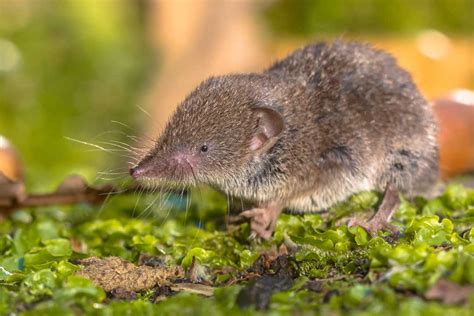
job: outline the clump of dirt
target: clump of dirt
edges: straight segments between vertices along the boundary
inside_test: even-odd
[[[78,261],[85,268],[76,273],[93,281],[96,285],[101,287],[107,292],[121,293],[130,292],[140,292],[160,286],[169,285],[175,280],[179,278],[183,278],[185,274],[184,270],[178,266],[171,267],[161,266],[155,267],[143,265],[139,266],[124,260],[118,257],[108,257],[104,258],[91,257]]]

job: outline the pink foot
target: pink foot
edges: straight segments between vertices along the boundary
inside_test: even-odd
[[[384,229],[388,230],[394,233],[399,232],[395,225],[388,224],[393,214],[399,205],[400,201],[397,190],[390,184],[388,184],[382,202],[374,216],[368,220],[365,220],[361,218],[354,218],[350,220],[348,226],[360,226],[367,230],[372,236],[375,236],[379,230]]]
[[[239,218],[249,219],[250,223],[251,233],[249,237],[252,239],[258,237],[266,240],[270,239],[276,226],[277,221],[280,214],[282,210],[279,206],[273,204],[269,204],[264,207],[255,208],[250,210],[245,211],[239,214]]]
[[[378,218],[373,218],[369,220],[360,218],[353,218],[349,220],[348,226],[359,226],[363,228],[368,232],[369,232],[371,236],[376,236],[378,231],[384,229],[390,231],[394,233],[398,232],[398,228],[395,226],[389,223],[385,220],[381,220]]]
[[[246,218],[250,219],[250,225],[251,231],[250,238],[252,239],[256,237],[259,237],[266,240],[270,239],[272,235],[274,229],[276,225],[277,218],[273,217],[271,212],[266,209],[259,208],[255,208],[247,211],[242,212],[240,215]]]

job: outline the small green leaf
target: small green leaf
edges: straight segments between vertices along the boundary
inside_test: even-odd
[[[71,256],[72,252],[71,246],[69,240],[65,239],[52,239],[50,240],[43,241],[43,242],[46,247],[46,251],[53,256],[58,257],[67,256]]]

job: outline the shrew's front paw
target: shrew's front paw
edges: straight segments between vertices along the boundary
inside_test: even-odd
[[[280,204],[271,202],[273,203],[266,203],[255,208],[242,212],[236,216],[230,216],[228,219],[229,223],[240,223],[243,221],[250,221],[250,226],[251,230],[250,239],[260,238],[266,240],[270,239],[276,226],[277,221],[281,212],[282,212],[282,208]]]
[[[268,209],[264,208],[253,208],[255,209],[248,210],[241,213],[240,215],[250,220],[250,225],[251,231],[250,238],[252,239],[258,237],[266,240],[270,239],[272,235],[279,215],[275,216],[275,213]]]

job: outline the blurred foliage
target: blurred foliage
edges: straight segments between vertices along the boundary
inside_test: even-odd
[[[325,34],[349,35],[360,34],[409,34],[424,29],[435,29],[452,34],[460,34],[473,35],[474,27],[474,1],[468,0],[381,0],[276,0],[270,4],[264,13],[271,30],[277,35],[302,36]]]
[[[466,305],[450,305],[424,299],[425,292],[441,278],[460,285],[474,284],[474,190],[452,184],[440,197],[430,200],[403,201],[392,222],[400,227],[400,237],[393,239],[384,232],[372,238],[361,227],[336,226],[337,218],[349,211],[353,212],[376,206],[380,198],[374,193],[367,192],[356,195],[330,210],[330,217],[323,220],[319,214],[309,214],[301,216],[283,214],[279,221],[272,241],[260,243],[248,240],[249,228],[247,223],[230,231],[225,231],[224,218],[227,203],[220,194],[205,190],[194,192],[187,212],[167,209],[165,199],[151,205],[146,199],[138,203],[126,197],[117,198],[100,211],[86,206],[74,206],[71,210],[48,208],[41,211],[18,211],[8,220],[0,223],[0,315],[22,312],[26,315],[86,314],[103,315],[226,315],[255,314],[255,310],[240,310],[236,305],[236,296],[246,281],[230,286],[225,281],[233,280],[250,267],[262,252],[286,244],[298,249],[288,257],[297,272],[292,289],[272,295],[269,314],[274,315],[324,314],[329,315],[378,315],[382,312],[392,315],[469,315],[474,307],[474,295]],[[73,274],[81,267],[74,263],[75,259],[91,256],[119,256],[136,263],[141,253],[155,256],[167,265],[189,266],[194,255],[205,272],[203,277],[218,286],[211,299],[184,292],[153,304],[154,289],[141,293],[132,301],[107,301],[104,291],[85,279]],[[309,280],[319,280],[323,283],[320,291],[311,291],[306,285]],[[155,215],[147,219],[145,214],[136,214],[135,209],[152,210]],[[150,203],[157,202],[154,196]]]
[[[38,188],[54,184],[67,174],[77,172],[91,178],[99,168],[111,167],[103,152],[92,151],[88,147],[69,141],[65,136],[93,143],[102,140],[131,141],[120,133],[137,133],[137,103],[150,63],[151,57],[144,38],[142,10],[139,1],[115,1],[75,0],[57,1],[53,0],[29,1],[2,0],[0,4],[0,133],[10,139],[18,148],[25,162],[28,182]],[[110,122],[114,120],[127,124],[130,129]],[[118,134],[107,134],[111,129]]]

